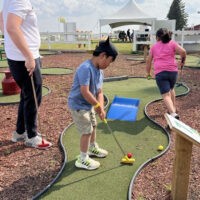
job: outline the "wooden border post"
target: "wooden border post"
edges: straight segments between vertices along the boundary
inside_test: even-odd
[[[189,141],[183,137],[178,134],[176,134],[175,149],[175,158],[173,171],[172,190],[172,199],[175,200],[187,200],[188,187],[189,183],[190,165],[192,150],[193,143]]]
[[[200,134],[189,126],[178,120],[166,113],[165,117],[170,127],[170,129],[174,130],[176,134],[175,143],[175,159],[173,169],[172,191],[172,196],[173,200],[187,200],[188,187],[189,183],[190,165],[192,153],[192,148],[193,144],[200,146]]]

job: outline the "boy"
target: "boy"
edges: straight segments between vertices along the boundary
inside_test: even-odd
[[[107,156],[108,152],[105,150],[100,148],[96,142],[96,129],[97,123],[95,115],[95,111],[102,121],[105,117],[104,104],[104,98],[102,89],[103,79],[103,72],[102,70],[107,68],[116,58],[118,54],[116,49],[109,40],[109,38],[105,41],[101,41],[94,51],[91,59],[84,62],[79,66],[75,74],[74,80],[72,86],[68,99],[68,105],[70,109],[74,122],[81,136],[80,139],[80,154],[78,158],[75,163],[75,167],[91,170],[97,169],[100,165],[100,163],[90,158],[89,156],[94,156],[103,158]]]

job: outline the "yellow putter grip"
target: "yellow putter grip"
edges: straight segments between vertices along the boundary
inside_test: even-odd
[[[95,109],[99,107],[100,107],[100,103],[99,102],[95,105],[94,106]]]
[[[105,117],[103,120],[103,121],[106,125],[107,123],[107,121]]]

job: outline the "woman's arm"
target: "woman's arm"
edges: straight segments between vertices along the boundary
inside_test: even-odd
[[[4,32],[4,28],[3,17],[2,10],[0,13],[0,29],[3,34]]]
[[[186,50],[182,47],[179,45],[177,45],[176,49],[176,53],[178,53],[180,55],[181,59],[181,66],[182,68],[185,64],[186,56]]]
[[[33,57],[32,53],[29,49],[28,45],[24,37],[23,33],[21,29],[21,26],[23,22],[23,19],[16,15],[11,13],[9,13],[7,19],[6,29],[10,37],[16,46],[21,52],[24,55],[25,59],[25,65],[27,69],[28,72],[29,70],[29,73],[31,76],[35,68],[35,61]]]
[[[153,58],[153,57],[150,53],[149,55],[146,62],[146,69],[147,77],[150,76],[151,76],[151,66]]]

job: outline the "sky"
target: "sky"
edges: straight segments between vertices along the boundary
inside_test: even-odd
[[[105,18],[113,14],[123,7],[130,0],[56,0],[30,0],[33,6],[36,11],[38,18],[38,22],[39,28],[42,33],[47,31],[52,32],[63,31],[63,25],[58,21],[59,17],[64,17],[67,22],[76,22],[76,29],[79,31],[91,31],[94,33],[99,33],[99,19]],[[156,18],[160,20],[165,19],[168,13],[173,0],[135,0],[138,6],[148,15]],[[188,20],[188,26],[200,24],[200,12],[198,15],[198,11],[200,11],[200,0],[182,0],[183,3],[185,3],[185,12],[189,15]],[[110,32],[111,30],[108,25],[102,28],[102,31],[106,32]],[[2,8],[2,0],[0,0],[0,11]],[[120,27],[116,29],[122,29],[123,31],[124,27]]]

